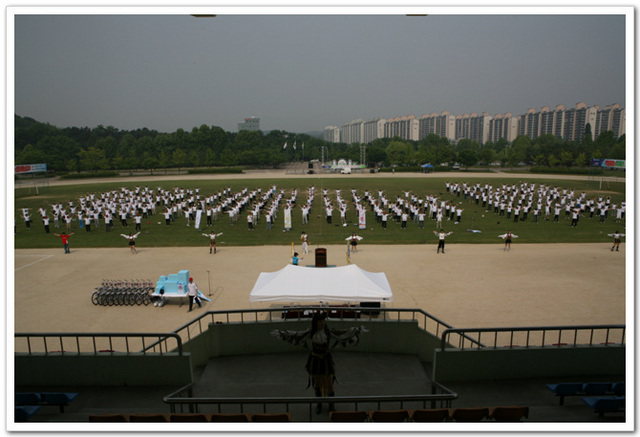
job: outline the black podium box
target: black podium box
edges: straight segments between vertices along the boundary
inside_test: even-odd
[[[327,267],[327,252],[325,248],[316,248],[315,251],[315,267]]]

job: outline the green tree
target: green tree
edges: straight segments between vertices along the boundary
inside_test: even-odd
[[[613,159],[626,159],[626,149],[625,144],[624,142],[620,143],[620,142],[615,144],[612,148],[608,157],[609,157]]]
[[[236,136],[234,140],[234,144],[233,148],[238,151],[251,150],[259,149],[262,145],[262,141],[264,137],[262,131],[255,131],[241,130]],[[289,145],[293,144],[293,142]]]
[[[496,160],[497,155],[494,149],[490,147],[485,147],[481,148],[477,155],[479,162],[484,163],[487,167],[488,168],[490,164]]]
[[[144,169],[149,169],[151,174],[153,175],[153,170],[157,168],[158,166],[158,159],[153,156],[150,152],[145,152],[143,155],[142,161],[142,165]]]
[[[601,152],[602,156],[608,158],[609,151],[613,148],[616,143],[616,140],[614,132],[609,130],[603,132],[598,136],[594,142],[594,154],[596,149]],[[597,158],[595,155],[591,157]]]
[[[78,163],[76,159],[70,159],[66,161],[66,163],[65,168],[69,171],[77,171],[78,169]]]
[[[205,165],[211,167],[215,165],[216,157],[215,158],[215,153],[212,148],[207,148],[205,154]]]
[[[233,166],[237,164],[238,162],[237,154],[234,153],[231,149],[227,148],[225,148],[221,154],[220,159],[220,161],[221,165],[229,167],[229,166]]]
[[[27,144],[22,150],[15,158],[16,164],[27,164],[46,163],[47,159],[47,155],[43,151],[37,150],[31,144]]]
[[[435,152],[436,158],[436,163],[433,165],[438,165],[442,164],[451,163],[453,162],[456,156],[455,151],[454,153],[453,147],[450,143],[444,144],[440,143],[436,148]]]
[[[566,150],[560,153],[560,155],[559,159],[561,164],[565,166],[569,167],[572,165],[573,161],[573,155],[570,151]]]
[[[180,168],[184,166],[186,162],[187,156],[184,150],[180,148],[178,148],[173,152],[172,157],[173,164],[177,166],[178,168],[178,173],[180,170]]]
[[[78,154],[81,149],[77,143],[71,139],[62,135],[55,136],[48,136],[43,138],[35,145],[35,149],[43,152],[46,156],[46,162],[49,170],[54,170],[66,168],[66,162],[68,159],[79,158]]]
[[[386,153],[387,159],[390,164],[405,165],[412,162],[413,158],[413,149],[411,145],[398,140],[390,142],[386,149]]]
[[[543,166],[550,165],[549,162],[549,156],[553,156],[552,155],[546,156],[548,155],[540,154],[538,156],[537,154],[534,158],[536,165]]]
[[[116,156],[111,159],[111,167],[116,170],[120,170],[124,168],[124,159],[121,154],[117,154]]]
[[[476,152],[471,148],[467,148],[463,150],[458,154],[458,160],[464,167],[468,169],[470,167],[474,165],[478,162],[478,158]]]
[[[434,164],[436,157],[435,151],[435,147],[431,146],[427,146],[427,145],[423,143],[419,145],[418,149],[415,153],[415,157],[416,161],[420,164],[424,164],[429,163]]]
[[[191,151],[191,152],[189,155],[189,164],[193,167],[199,166],[201,164],[201,160],[198,153],[195,151]]]
[[[583,152],[576,157],[575,162],[577,166],[581,167],[585,167],[588,165],[589,161],[585,153]]]
[[[158,166],[165,169],[165,174],[167,173],[167,169],[171,166],[171,157],[169,153],[165,150],[161,150],[159,155],[158,162]]]
[[[140,163],[135,153],[135,149],[130,149],[130,150],[126,152],[126,156],[124,156],[123,163],[123,168],[126,169],[130,170],[134,169],[139,168]]]
[[[81,150],[78,154],[79,159],[81,165],[83,169],[94,172],[100,169],[108,169],[108,161],[103,150],[96,147],[91,147],[86,150]]]
[[[585,131],[584,136],[580,144],[580,150],[586,153],[591,154],[594,149],[594,142],[592,133],[591,124],[587,123],[585,127]]]

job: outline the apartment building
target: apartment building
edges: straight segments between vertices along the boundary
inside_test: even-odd
[[[514,117],[510,112],[505,114],[496,114],[489,123],[489,141],[494,142],[494,143],[501,139],[511,142],[517,137],[519,121],[518,117]]]
[[[390,138],[399,137],[405,140],[412,140],[417,141],[419,136],[419,120],[413,115],[387,119],[384,126],[384,137]]]
[[[461,139],[468,139],[483,144],[488,141],[489,137],[491,116],[486,112],[480,115],[476,113],[469,114],[465,114],[461,116],[456,116],[455,123],[456,140]]]
[[[441,114],[433,113],[423,115],[419,120],[419,130],[418,139],[421,140],[431,134],[435,134],[440,137],[444,137],[450,140],[455,140],[455,122],[456,118],[447,111],[443,111]]]
[[[503,139],[513,142],[519,134],[533,139],[550,134],[567,141],[581,142],[584,137],[586,126],[590,123],[592,134],[594,139],[604,131],[613,131],[616,139],[625,134],[626,118],[624,109],[617,103],[609,105],[602,109],[598,106],[587,106],[584,102],[580,102],[568,110],[564,105],[556,105],[555,109],[545,106],[538,110],[530,107],[525,114],[514,116],[510,113],[491,116],[485,112],[481,114],[474,113],[454,116],[448,112],[424,114],[418,120],[414,115],[386,119],[378,118],[366,121],[356,120],[344,125],[340,130],[341,137],[333,142],[356,143],[369,143],[378,138],[388,138],[399,137],[406,140],[420,141],[432,133],[453,141],[461,139],[469,139],[483,144],[489,141],[494,142]],[[325,140],[335,139],[334,126],[325,127]]]
[[[613,131],[615,137],[617,138],[625,133],[625,122],[626,118],[625,113],[625,109],[621,108],[619,104],[614,104],[610,105],[607,105],[604,110],[599,110],[597,114],[595,126],[593,130],[594,139],[603,132],[608,131]]]
[[[354,120],[342,126],[340,130],[341,142],[349,144],[359,143],[363,143],[364,131],[364,120],[358,119],[359,120]]]
[[[334,143],[338,143],[341,142],[340,131],[340,129],[336,126],[328,126],[324,128],[323,135],[323,139],[328,142]]]
[[[518,134],[527,136],[532,139],[534,139],[540,136],[540,113],[534,108],[529,108],[525,114],[519,117],[519,123]]]
[[[362,143],[367,144],[372,142],[376,139],[384,137],[384,127],[387,119],[379,118],[375,118],[367,121],[363,123],[363,139]]]

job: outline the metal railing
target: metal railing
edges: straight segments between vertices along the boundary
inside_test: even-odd
[[[98,354],[110,353],[139,354],[156,353],[161,355],[176,351],[181,357],[183,353],[183,345],[181,337],[174,333],[72,333],[15,333],[15,353],[26,353],[30,355],[38,353],[50,354],[54,353],[69,354],[93,353]],[[148,346],[148,339],[154,339],[153,343]],[[174,340],[175,344],[169,344],[169,340]]]
[[[560,347],[565,346],[569,347],[603,345],[616,345],[620,346],[625,344],[625,325],[577,325],[573,326],[519,327],[491,328],[462,328],[458,329],[448,328],[442,333],[441,342],[441,347],[443,351],[454,349],[461,350],[472,348],[480,349],[485,348],[551,347]],[[456,337],[456,341],[452,341],[452,337]]]
[[[326,306],[298,306],[244,310],[210,311],[176,329],[174,333],[183,337],[186,342],[207,330],[209,324],[222,323],[264,323],[309,320],[313,311],[324,311],[329,313],[330,320],[380,322],[393,323],[407,321],[417,321],[419,328],[432,334],[437,338],[442,331],[452,328],[448,324],[420,309],[364,307]],[[222,412],[222,406],[238,406],[241,412],[250,406],[262,406],[262,412],[266,412],[269,405],[284,405],[288,413],[293,405],[306,405],[311,422],[313,407],[317,402],[340,404],[352,404],[356,410],[360,404],[376,405],[379,410],[384,403],[403,410],[405,403],[412,402],[425,408],[428,404],[432,408],[440,407],[449,408],[458,395],[439,383],[432,381],[432,393],[419,395],[351,396],[339,396],[327,398],[307,397],[241,397],[235,398],[205,397],[193,397],[193,384],[188,385],[164,397],[163,401],[169,405],[173,414],[179,408],[181,413],[186,408],[190,412],[197,412],[206,405],[217,407],[217,412]],[[295,312],[294,317],[290,317],[291,312]],[[288,312],[287,318],[282,317]]]
[[[450,390],[446,387],[436,382],[432,382],[432,393],[419,395],[352,396],[316,397],[239,397],[235,398],[221,397],[193,397],[193,384],[189,384],[164,397],[162,401],[169,405],[171,413],[181,412],[197,413],[207,406],[211,406],[218,413],[223,413],[223,406],[230,408],[236,407],[236,412],[244,413],[253,406],[258,406],[263,414],[268,412],[268,406],[284,406],[286,412],[290,413],[292,408],[299,405],[303,406],[308,413],[309,421],[313,421],[313,408],[316,403],[352,404],[355,411],[367,404],[367,409],[383,409],[383,404],[389,405],[388,409],[405,409],[405,405],[412,404],[412,408],[450,408],[453,400],[458,399],[458,394]],[[276,408],[278,412],[282,412],[281,408]],[[229,408],[224,413],[230,413]]]
[[[241,323],[284,322],[309,320],[310,315],[305,317],[302,313],[306,312],[310,313],[314,311],[325,311],[329,313],[329,320],[339,320],[343,321],[362,320],[377,322],[386,322],[417,321],[420,328],[438,337],[444,329],[451,329],[452,326],[432,315],[420,309],[363,307],[355,306],[351,307],[339,306],[294,306],[288,307],[234,310],[209,311],[173,331],[182,337],[185,342],[206,331],[209,324],[218,323]],[[283,318],[283,314],[289,311],[296,311],[301,315],[291,318]],[[356,320],[351,316],[354,312],[360,314]]]

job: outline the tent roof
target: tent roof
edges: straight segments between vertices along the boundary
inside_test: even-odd
[[[292,265],[288,265],[279,271],[260,274],[250,294],[249,302],[331,302],[335,301],[344,302],[393,302],[393,296],[385,274],[368,272],[353,264],[348,266],[314,268]]]
[[[432,167],[434,166],[429,163],[425,163],[427,164],[424,164],[420,167],[427,168],[434,168]]]

